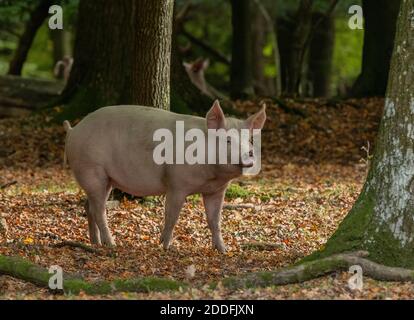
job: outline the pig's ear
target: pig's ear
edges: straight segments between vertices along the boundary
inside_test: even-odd
[[[251,130],[256,129],[262,129],[266,120],[266,106],[263,106],[261,110],[258,112],[249,117],[246,121],[245,119],[245,127]]]
[[[226,121],[225,117],[218,100],[215,100],[212,107],[211,108],[208,112],[206,116],[207,126],[208,129],[218,129],[225,128]]]

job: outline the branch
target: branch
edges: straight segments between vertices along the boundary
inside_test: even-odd
[[[227,57],[222,53],[212,47],[211,46],[200,39],[197,38],[183,28],[181,32],[187,39],[193,43],[201,48],[213,57],[217,59],[219,61],[227,65],[231,65],[230,59]]]
[[[16,184],[17,184],[17,181],[13,181],[6,183],[0,186],[0,189],[4,189]]]
[[[96,249],[85,244],[77,242],[69,241],[63,241],[61,242],[53,245],[51,246],[55,248],[70,247],[75,248],[79,248],[91,253],[99,254],[103,253],[98,249]]]

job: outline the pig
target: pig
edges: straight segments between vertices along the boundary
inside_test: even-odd
[[[65,55],[62,60],[59,60],[56,64],[54,68],[54,72],[53,72],[55,77],[58,78],[62,75],[63,78],[65,82],[67,82],[70,76],[74,60],[73,58],[67,55]]]
[[[256,158],[250,141],[247,149],[248,155],[240,153],[241,162],[237,164],[155,164],[152,153],[159,142],[153,140],[153,133],[160,128],[167,128],[173,132],[177,121],[184,121],[185,129],[198,128],[206,133],[211,129],[238,129],[261,130],[266,120],[265,107],[245,120],[225,116],[217,99],[204,118],[200,117],[175,113],[156,108],[130,105],[104,107],[88,115],[72,128],[68,121],[63,122],[66,133],[65,155],[76,180],[88,197],[85,207],[88,219],[90,243],[111,246],[115,244],[107,223],[105,204],[113,187],[136,196],[146,196],[165,195],[164,225],[160,240],[164,249],[168,249],[172,243],[173,229],[177,222],[180,211],[188,196],[201,193],[206,213],[208,226],[211,231],[213,248],[225,253],[226,247],[222,238],[220,225],[221,211],[227,186],[231,180],[242,175],[244,168],[252,166]]]
[[[195,61],[190,63],[186,62],[183,62],[184,69],[189,77],[190,81],[201,91],[201,93],[213,99],[217,98],[220,99],[228,100],[228,97],[227,97],[207,82],[205,78],[205,71],[209,65],[209,59],[202,60],[204,59],[200,58]]]

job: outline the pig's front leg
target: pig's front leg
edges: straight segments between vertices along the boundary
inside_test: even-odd
[[[161,236],[160,240],[163,245],[163,249],[168,249],[171,243],[173,232],[174,227],[177,221],[182,207],[185,201],[186,195],[175,192],[167,192],[166,197],[165,206],[165,210],[164,227]]]
[[[213,248],[215,248],[219,251],[223,253],[226,251],[226,247],[224,243],[222,238],[220,225],[221,213],[222,208],[224,199],[225,189],[214,193],[203,194],[203,199],[206,212],[207,219],[208,225],[212,233],[212,238]]]

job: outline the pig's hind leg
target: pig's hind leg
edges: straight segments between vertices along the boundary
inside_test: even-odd
[[[88,220],[89,236],[91,243],[94,244],[100,245],[101,243],[99,230],[94,218],[94,217],[89,211],[89,203],[87,199],[84,206],[87,216]]]
[[[81,174],[75,174],[78,178],[77,180],[87,195],[88,211],[87,209],[88,217],[89,230],[92,243],[100,241],[103,245],[111,246],[115,244],[108,226],[106,214],[106,202],[109,196],[112,187],[111,186],[109,178],[102,167],[92,167],[87,170],[83,170]]]

